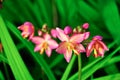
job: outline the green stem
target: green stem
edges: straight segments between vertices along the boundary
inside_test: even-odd
[[[79,54],[78,57],[78,80],[81,80],[81,54]]]

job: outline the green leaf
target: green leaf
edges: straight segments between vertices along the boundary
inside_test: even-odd
[[[92,80],[120,80],[120,73],[116,74],[115,74],[102,77],[94,79]]]
[[[14,44],[12,39],[9,33],[3,20],[1,16],[0,15],[0,20],[1,24],[0,25],[0,34],[2,34],[1,37],[1,41],[3,45],[4,50],[6,55],[11,69],[14,75],[16,80],[22,80],[20,79],[25,80],[29,79],[27,80],[33,80],[31,75],[30,74],[23,61],[20,55],[19,54],[18,50],[16,48],[15,44]]]
[[[5,79],[2,72],[0,70],[0,80],[5,80]]]
[[[50,65],[50,68],[52,68],[56,65],[63,60],[64,56],[63,58],[63,55],[58,55],[52,62]]]
[[[114,64],[110,65],[109,65],[104,68],[105,71],[108,75],[111,74],[119,73],[119,71],[116,65]]]
[[[94,21],[98,19],[98,15],[97,11],[96,11],[90,6],[86,3],[84,3],[86,2],[82,0],[78,0],[77,2],[76,0],[77,7],[77,11],[79,11],[80,15],[84,17],[86,20],[90,21]],[[94,18],[93,19],[93,17],[94,17]]]
[[[4,53],[0,53],[0,63],[1,61],[7,63],[8,65],[8,61],[2,54]]]
[[[106,5],[104,5],[102,10],[104,11],[102,13],[105,24],[107,27],[109,31],[114,39],[114,40],[118,40],[118,43],[120,43],[120,36],[119,38],[120,34],[119,36],[120,33],[119,28],[120,24],[120,20],[119,13],[115,0],[105,0],[104,3]]]
[[[76,58],[76,55],[73,55],[73,56],[65,71],[61,79],[62,80],[67,80],[68,76],[69,75],[73,65]]]
[[[53,18],[52,19],[53,15],[52,15],[52,5],[51,5],[51,2],[49,0],[36,0],[36,3],[38,8],[37,9],[39,10],[36,12],[41,13],[39,14],[41,17],[43,23],[47,23],[48,24],[48,26],[51,26],[52,27],[53,26]],[[39,12],[38,11],[39,11]],[[43,25],[43,24],[42,25]]]
[[[111,65],[115,63],[120,62],[120,56],[116,56],[111,59],[110,60],[105,66]]]

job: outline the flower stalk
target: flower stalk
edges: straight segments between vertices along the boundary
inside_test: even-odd
[[[78,57],[78,80],[81,80],[81,70],[82,72],[81,68],[82,64],[81,61],[82,63],[81,58],[81,54],[79,54]]]

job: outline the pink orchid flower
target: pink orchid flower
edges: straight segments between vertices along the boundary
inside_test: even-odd
[[[61,53],[59,54],[64,54],[64,56],[67,62],[69,62],[71,58],[72,54],[72,50],[75,54],[79,55],[80,52],[85,52],[85,49],[82,44],[79,43],[81,42],[88,37],[89,33],[79,34],[74,34],[74,35],[70,37],[66,34],[63,32],[65,31],[59,28],[56,28],[57,33],[57,37],[63,42],[61,42],[56,50],[56,52]]]
[[[20,30],[22,30],[22,34],[21,34],[23,38],[25,38],[29,37],[28,41],[29,40],[34,36],[34,28],[33,24],[29,22],[25,22],[25,23],[17,28]]]
[[[94,52],[94,56],[96,57],[100,56],[103,57],[104,55],[104,51],[108,51],[109,50],[107,46],[101,41],[102,39],[102,37],[100,36],[97,36],[93,37],[92,41],[89,43],[86,49],[86,54],[88,58],[93,50]]]
[[[36,46],[34,49],[35,53],[36,51],[40,51],[40,54],[43,54],[44,50],[49,58],[51,55],[52,49],[56,49],[58,46],[57,42],[54,40],[50,38],[52,37],[48,34],[43,34],[43,36],[44,37],[36,36],[31,39],[34,44],[35,42]]]

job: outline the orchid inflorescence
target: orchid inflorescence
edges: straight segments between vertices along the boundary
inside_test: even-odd
[[[50,32],[48,31],[47,26],[45,23],[42,28],[43,29],[38,30],[38,36],[34,36],[34,30],[35,32],[33,24],[29,22],[25,22],[25,23],[17,28],[20,30],[22,30],[22,33],[21,34],[23,38],[28,38],[28,40],[33,42],[35,45],[34,52],[38,52],[39,50],[40,54],[43,54],[45,52],[48,57],[50,57],[53,49],[58,53],[61,54],[63,54],[67,62],[69,62],[71,58],[72,54],[73,51],[76,55],[78,55],[83,52],[86,52],[86,56],[89,57],[93,50],[94,54],[95,57],[101,56],[102,58],[104,55],[104,51],[108,51],[108,47],[102,42],[102,36],[96,35],[98,36],[94,36],[92,40],[90,42],[88,39],[90,35],[90,32],[87,32],[87,30],[89,26],[89,24],[88,23],[84,23],[81,27],[79,26],[73,29],[69,26],[66,26],[63,31],[61,28],[59,28],[51,29]],[[85,48],[84,46],[83,46],[85,42],[87,42],[86,49]],[[57,39],[61,40],[60,41],[59,45],[58,42],[55,40]]]

